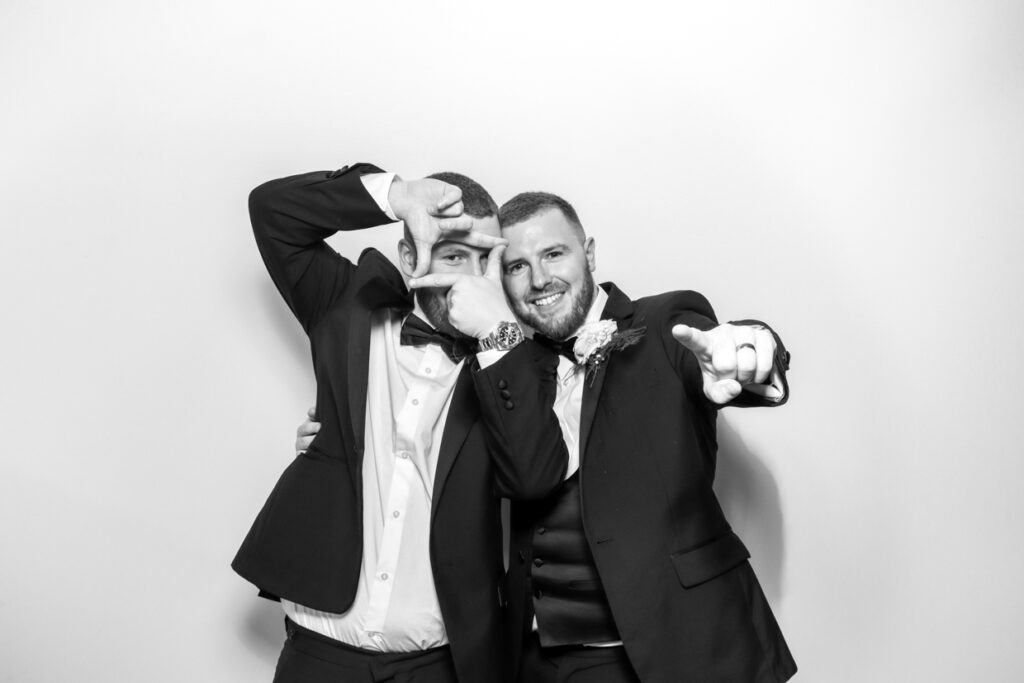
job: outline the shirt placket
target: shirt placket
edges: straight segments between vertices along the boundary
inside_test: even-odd
[[[373,641],[382,649],[388,649],[388,614],[394,589],[410,495],[419,477],[416,464],[416,448],[424,448],[423,439],[418,437],[422,421],[427,387],[423,381],[418,379],[411,382],[401,409],[395,417],[395,432],[393,454],[393,466],[389,493],[384,512],[383,529],[374,576],[369,593],[366,617],[366,630]],[[431,360],[432,354],[425,354],[418,374],[430,376],[437,371]]]

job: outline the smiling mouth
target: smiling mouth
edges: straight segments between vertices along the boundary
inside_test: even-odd
[[[558,292],[536,299],[531,302],[534,306],[541,308],[547,307],[552,305],[562,298],[565,294],[565,292]]]

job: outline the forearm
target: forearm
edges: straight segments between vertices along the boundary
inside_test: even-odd
[[[391,222],[367,192],[361,181],[362,174],[378,172],[378,168],[365,164],[360,164],[333,172],[320,171],[270,181],[253,190],[249,198],[250,217],[257,245],[268,271],[288,305],[307,329],[320,311],[344,288],[351,265],[324,243],[324,239],[340,230],[355,230]]]
[[[553,410],[556,359],[530,341],[526,341],[507,353],[497,362],[474,373],[474,380],[480,401],[481,415],[488,437],[495,476],[495,488],[499,495],[515,500],[531,500],[545,497],[562,484],[568,464],[568,453],[557,418]]]

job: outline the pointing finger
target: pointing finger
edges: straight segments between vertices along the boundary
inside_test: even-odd
[[[696,354],[707,356],[711,355],[712,349],[710,341],[705,333],[698,329],[682,324],[678,324],[672,327],[672,335],[679,343]]]
[[[427,274],[422,277],[417,277],[410,280],[409,285],[409,289],[432,288],[442,288],[451,287],[468,275],[464,274],[449,273],[441,274]]]
[[[503,254],[507,247],[507,244],[499,244],[493,247],[488,255],[487,267],[484,276],[493,281],[499,281],[502,270],[501,262]]]

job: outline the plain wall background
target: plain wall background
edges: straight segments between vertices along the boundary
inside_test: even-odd
[[[315,396],[306,341],[264,272],[247,224],[246,193],[265,179],[365,160],[412,177],[447,168],[476,176],[501,202],[520,190],[547,189],[569,197],[598,244],[598,280],[613,279],[633,297],[684,287],[705,292],[723,320],[758,316],[777,327],[793,353],[791,402],[781,410],[723,413],[720,491],[801,667],[797,680],[811,682],[1014,681],[1022,674],[1024,469],[1020,440],[1024,190],[1024,4],[1007,1],[615,3],[300,2],[5,2],[0,5],[0,192],[3,333],[0,344],[0,681],[269,681],[283,635],[280,611],[229,570],[229,562],[278,474],[291,459],[293,431]],[[372,243],[394,253],[395,227],[344,237],[337,245],[351,254]]]

